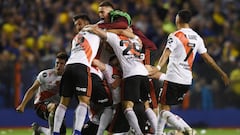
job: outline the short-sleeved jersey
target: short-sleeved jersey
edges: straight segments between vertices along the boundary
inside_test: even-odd
[[[97,53],[99,46],[100,42],[100,38],[96,35],[88,32],[84,32],[80,31],[74,38],[72,41],[71,55],[70,56],[66,64],[80,63],[85,65],[89,67],[91,66],[92,61],[95,57]]]
[[[167,67],[166,76],[166,80],[177,83],[182,84],[190,85],[192,82],[192,67],[194,59],[197,53],[201,54],[207,52],[207,50],[205,47],[203,40],[196,32],[189,28],[183,28],[171,34],[170,34],[168,38],[166,48],[170,48],[171,53],[169,57],[169,62]]]
[[[113,83],[114,82],[116,78],[122,78],[122,73],[116,66],[112,66],[108,64],[105,64],[106,69],[103,71],[104,76],[109,84]]]
[[[120,63],[123,73],[123,78],[125,78],[137,75],[147,76],[148,74],[148,72],[145,67],[143,63],[144,55],[140,53],[141,49],[142,48],[138,46],[142,44],[137,41],[138,40],[134,41],[133,40],[123,36],[119,36],[113,33],[109,32],[107,32],[107,41],[113,49]],[[134,43],[132,42],[136,42],[136,44]]]
[[[60,99],[59,93],[59,89],[61,78],[62,76],[56,74],[55,70],[53,69],[49,69],[40,72],[37,77],[37,81],[41,82],[40,83],[40,87],[39,87],[35,97],[34,104],[36,104],[44,101],[48,101],[56,103],[59,103]]]
[[[113,67],[107,64],[105,64],[106,69],[104,70],[106,71],[103,71],[104,76],[106,79],[108,84],[110,84],[114,83],[114,82],[117,78],[121,78],[122,73],[121,72],[117,67]],[[120,87],[121,86],[117,87],[114,89],[110,87],[111,89],[113,104],[117,104],[120,103],[121,99],[121,94],[120,94],[121,92]]]
[[[98,75],[101,79],[102,81],[104,78],[103,73],[101,71],[98,67],[92,66],[90,68],[90,73],[92,73]]]

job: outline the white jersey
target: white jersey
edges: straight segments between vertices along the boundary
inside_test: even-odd
[[[132,44],[132,41],[128,40],[130,39],[122,36],[119,36],[113,33],[109,32],[107,32],[107,41],[113,49],[119,61],[122,68],[123,74],[123,78],[125,78],[137,75],[147,76],[148,74],[148,72],[144,65],[142,61],[143,61],[144,58],[141,56],[144,56],[140,53],[139,52],[140,50],[136,44],[136,46]],[[134,41],[137,42],[139,41]],[[139,44],[141,44],[140,42]]]
[[[189,28],[183,28],[169,35],[167,43],[166,48],[168,48],[172,51],[169,57],[169,62],[167,67],[166,76],[166,80],[177,83],[182,84],[191,85],[192,81],[192,66],[195,56],[197,52],[200,54],[207,52],[207,50],[205,47],[203,40],[196,32]]]
[[[105,64],[106,69],[103,72],[104,76],[106,79],[108,84],[110,84],[114,83],[114,82],[118,76],[119,79],[121,76],[119,70],[116,69],[116,67],[113,67],[107,64]],[[110,89],[111,91],[113,103],[114,105],[120,103],[121,99],[121,90],[120,86],[118,87],[117,87],[114,89],[110,87],[112,89]]]
[[[90,73],[92,73],[98,75],[101,79],[102,81],[104,78],[104,76],[101,70],[97,67],[91,66],[90,69]]]
[[[96,35],[85,31],[84,32],[80,31],[74,38],[72,41],[71,55],[70,56],[66,64],[80,63],[85,65],[89,67],[91,66],[92,61],[95,57],[97,53],[99,46],[100,42],[100,38]]]
[[[52,102],[59,103],[60,99],[59,93],[59,89],[61,78],[62,76],[56,74],[56,71],[53,69],[49,69],[40,72],[37,77],[37,81],[41,82],[40,83],[40,87],[39,87],[35,97],[34,104],[36,104],[44,101],[48,101]]]

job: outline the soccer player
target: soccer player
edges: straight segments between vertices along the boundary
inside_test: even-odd
[[[92,82],[91,78],[90,69],[92,62],[96,55],[99,47],[100,41],[99,36],[90,33],[85,31],[81,31],[73,38],[72,43],[71,54],[66,64],[65,71],[63,74],[61,81],[60,93],[61,99],[60,103],[57,108],[55,113],[54,124],[54,130],[53,135],[59,135],[60,131],[60,125],[65,115],[68,106],[73,96],[76,96],[79,102],[79,103],[75,110],[75,119],[73,135],[81,135],[81,131],[83,126],[88,109],[91,94],[92,90]],[[77,21],[74,22],[78,29],[80,30],[86,25],[90,23],[90,20],[88,16],[83,14],[84,15],[79,15]]]
[[[104,109],[104,110],[100,118],[100,121],[97,133],[97,135],[103,135],[105,130],[111,121],[113,116],[114,106],[116,106],[120,101],[120,92],[121,74],[119,70],[115,67],[110,66],[112,65],[102,63],[102,62],[97,59],[94,59],[93,61],[93,65],[97,66],[103,73],[105,80],[106,78],[107,83],[109,86],[111,93],[111,97],[109,97],[112,101],[113,99],[113,106],[112,106],[109,108]],[[110,63],[115,63],[114,61],[118,58],[114,58],[112,57],[109,59]]]
[[[123,73],[123,84],[122,91],[123,93],[122,98],[122,102],[124,110],[124,113],[129,124],[136,132],[136,134],[142,134],[142,132],[139,126],[138,121],[138,120],[134,111],[133,110],[134,103],[141,102],[143,102],[145,107],[145,112],[155,132],[156,130],[157,123],[156,119],[157,119],[155,114],[151,108],[150,108],[148,100],[149,100],[149,83],[147,75],[148,75],[148,71],[147,70],[142,62],[143,59],[141,54],[142,44],[137,36],[136,36],[132,33],[129,32],[129,38],[126,37],[121,35],[119,37],[116,33],[106,32],[95,25],[91,25],[93,26],[88,26],[86,29],[98,35],[102,38],[106,39],[106,40],[113,49],[113,50],[117,57],[121,66]]]
[[[137,28],[131,23],[131,18],[129,14],[120,10],[115,10],[113,4],[107,1],[100,2],[98,10],[101,21],[97,24],[99,28],[108,29],[125,29],[130,28],[133,32],[135,34],[140,38],[143,44],[143,46],[142,50],[144,53],[145,54],[144,64],[147,64],[154,65],[157,58],[156,54],[157,52],[157,48],[155,44],[150,40]],[[149,80],[150,86],[150,94],[152,101],[152,106],[156,111],[157,109],[157,100],[156,98],[159,93],[159,92],[161,85],[156,79],[151,79]]]
[[[202,38],[194,31],[190,28],[189,23],[191,19],[191,12],[188,10],[181,10],[177,13],[175,22],[178,30],[170,34],[168,38],[166,46],[157,66],[152,68],[149,72],[149,76],[152,77],[161,70],[161,68],[166,62],[169,58],[169,62],[167,68],[165,79],[163,86],[163,89],[159,98],[160,105],[160,115],[158,123],[158,134],[163,134],[163,130],[166,122],[168,122],[179,130],[187,133],[191,135],[195,134],[194,130],[182,119],[178,119],[170,110],[170,106],[173,105],[181,104],[183,100],[184,96],[189,89],[192,82],[192,67],[193,63],[196,53],[199,53],[207,64],[209,64],[222,78],[226,86],[229,84],[229,79],[226,73],[221,69],[207,52]]]
[[[106,29],[123,29],[132,28],[134,34],[135,34],[141,39],[145,49],[146,48],[147,48],[151,50],[157,50],[157,48],[155,44],[150,40],[138,29],[131,23],[131,18],[128,13],[118,10],[114,10],[113,4],[107,1],[100,2],[98,10],[101,21],[97,24],[99,28]]]
[[[53,121],[55,110],[60,101],[59,91],[59,87],[61,78],[64,71],[64,67],[68,57],[66,53],[62,52],[59,52],[56,57],[55,63],[55,67],[53,69],[49,69],[41,71],[38,75],[32,86],[27,90],[21,103],[16,109],[17,112],[24,112],[25,107],[30,100],[35,94],[34,107],[37,115],[41,118],[47,121],[48,121],[49,127],[50,128],[38,127],[35,122],[33,125],[32,125],[34,129],[34,134],[36,135],[40,135],[40,133],[44,133],[46,135],[52,134],[51,133],[53,129]],[[61,135],[65,135],[66,133],[66,127],[64,123],[58,123],[61,127]]]

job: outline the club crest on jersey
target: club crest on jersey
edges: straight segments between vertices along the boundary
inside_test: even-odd
[[[47,77],[47,73],[45,71],[42,75],[43,77]]]

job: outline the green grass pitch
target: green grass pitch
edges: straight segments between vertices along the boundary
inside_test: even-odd
[[[217,129],[197,129],[197,135],[240,135],[240,128],[222,129],[224,128],[215,128]],[[32,129],[30,128],[11,128],[13,129],[9,128],[0,128],[0,135],[32,135]],[[71,135],[71,131],[73,130],[69,129],[67,131],[67,135]],[[203,131],[205,130],[205,132]]]

